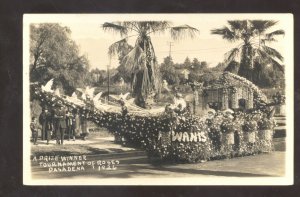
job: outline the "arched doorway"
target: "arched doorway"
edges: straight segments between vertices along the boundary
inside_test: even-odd
[[[239,109],[244,110],[246,109],[246,100],[242,98],[243,99],[239,99],[238,102],[239,106]]]

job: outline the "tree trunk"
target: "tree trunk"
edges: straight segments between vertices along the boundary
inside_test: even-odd
[[[252,65],[252,49],[251,45],[247,44],[243,46],[241,59],[239,71],[238,70],[238,75],[242,76],[251,81],[253,81],[252,76],[252,70],[253,72]]]

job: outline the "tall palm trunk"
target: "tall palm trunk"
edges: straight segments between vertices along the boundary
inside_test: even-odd
[[[252,63],[253,59],[253,55],[252,51],[253,49],[251,45],[249,44],[245,44],[242,48],[241,60],[240,67],[238,73],[238,75],[242,76],[246,78],[251,81],[252,81],[253,68]]]
[[[134,85],[133,92],[136,98],[135,103],[139,106],[145,108],[147,108],[147,100],[149,95],[155,91],[155,71],[154,69],[155,65],[153,52],[151,50],[150,42],[151,42],[149,37],[145,38],[147,39],[141,39],[144,41],[138,44],[143,50],[145,54],[145,68],[137,72],[135,78],[136,76],[136,81]]]
[[[134,77],[136,77],[136,82],[132,82],[134,83],[133,90],[133,96],[135,97],[135,101],[136,105],[141,106],[139,107],[145,108],[145,97],[142,92],[142,86],[144,74],[143,71],[138,71],[140,72],[136,73]]]

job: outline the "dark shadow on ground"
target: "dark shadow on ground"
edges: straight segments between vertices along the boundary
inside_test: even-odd
[[[33,155],[30,157],[37,156],[35,157],[44,156],[55,156],[59,155],[68,156],[73,155],[77,155],[79,154],[75,152],[65,151],[57,150],[59,151],[55,151],[47,152],[46,155],[44,151],[35,151]]]
[[[108,150],[118,153],[127,152],[123,150],[122,149],[114,148],[109,148]]]
[[[88,154],[93,154],[91,155],[96,154],[107,154],[110,152],[104,149],[95,148],[91,147],[88,147],[87,150],[91,152]]]
[[[237,177],[268,177],[272,175],[259,174],[251,173],[238,172],[228,171],[218,171],[195,169],[172,168],[169,168],[160,166],[155,168],[156,170],[163,171],[179,173],[194,174],[209,175],[218,176]]]
[[[184,174],[189,175],[193,175],[197,174],[198,175],[212,176],[235,177],[274,177],[271,175],[241,172],[227,171],[201,170],[202,169],[190,169],[169,167],[157,166],[156,167],[152,166],[138,165],[131,164],[125,166],[123,165],[119,167],[116,171],[100,170],[102,171],[93,170],[90,168],[85,171],[57,173],[52,173],[47,175],[47,178],[69,178],[81,176],[87,176],[95,178],[132,178],[142,176],[147,176],[152,177],[150,176],[161,177],[169,177],[169,175],[161,174],[160,176],[160,172],[180,173],[178,177],[184,176]],[[32,172],[39,172],[42,170],[35,167]],[[177,175],[172,175],[170,176],[175,177]]]

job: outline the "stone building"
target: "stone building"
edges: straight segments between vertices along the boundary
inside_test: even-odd
[[[237,109],[245,110],[246,109],[252,109],[254,106],[254,97],[262,94],[258,88],[254,84],[242,77],[235,75],[231,73],[225,72],[216,80],[208,84],[199,90],[193,92],[197,92],[198,96],[194,97],[195,99],[195,114],[199,114],[209,108],[212,108],[216,110]]]
[[[216,109],[216,110],[237,109],[239,108],[244,109],[249,109],[253,108],[253,92],[249,87],[241,86],[236,86],[232,85],[234,86],[209,86],[204,89],[202,95],[202,105],[205,106],[209,105],[210,107]]]

